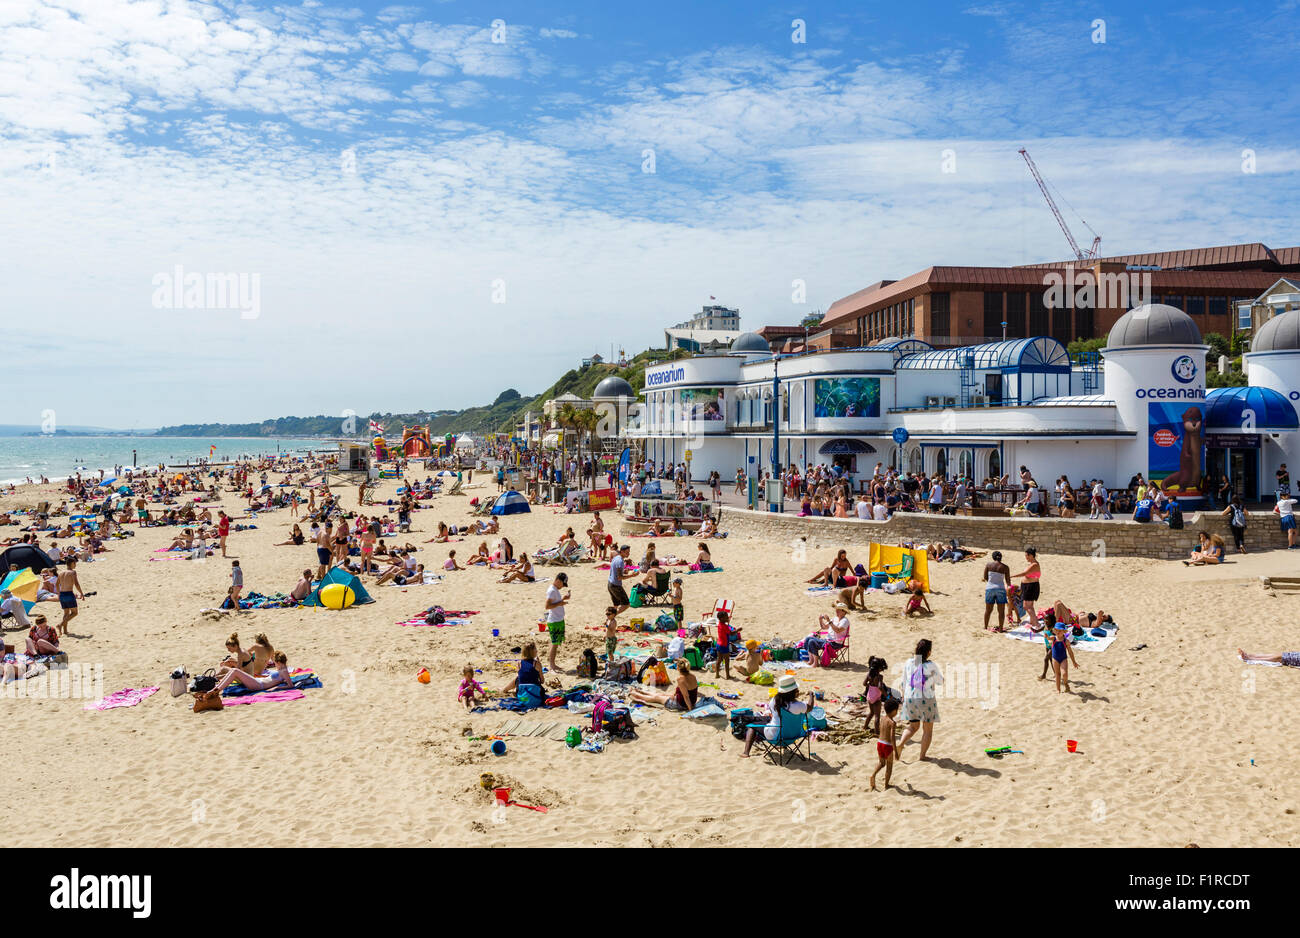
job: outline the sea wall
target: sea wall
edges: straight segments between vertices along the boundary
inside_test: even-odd
[[[957,538],[962,545],[984,550],[1001,550],[1007,554],[1032,545],[1044,553],[1085,556],[1140,557],[1177,560],[1187,556],[1202,529],[1223,536],[1231,553],[1234,545],[1226,521],[1215,512],[1188,513],[1184,517],[1185,528],[1172,531],[1160,522],[1138,523],[1128,519],[1111,521],[1049,518],[1023,519],[978,517],[899,512],[886,521],[809,517],[722,507],[719,528],[732,536],[751,537],[787,544],[804,537],[809,547],[830,548],[905,541],[928,544]],[[1286,538],[1280,531],[1276,514],[1252,511],[1246,533],[1246,548],[1251,551],[1285,548]]]

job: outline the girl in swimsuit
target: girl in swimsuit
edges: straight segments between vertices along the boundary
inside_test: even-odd
[[[253,665],[255,658],[252,652],[244,651],[241,647],[238,633],[231,633],[225,644],[228,656],[219,666],[218,672],[221,676],[229,669],[237,668],[247,670]]]
[[[1068,639],[1068,624],[1058,621],[1053,626],[1053,637],[1049,649],[1056,680],[1056,689],[1059,694],[1063,682],[1067,693],[1070,689],[1068,680],[1069,666],[1068,662],[1078,666],[1072,647]]]

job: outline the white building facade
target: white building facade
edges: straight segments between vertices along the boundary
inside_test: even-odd
[[[661,465],[690,461],[692,479],[704,479],[713,471],[730,480],[741,467],[750,475],[777,467],[840,464],[859,482],[869,479],[876,464],[980,481],[1008,474],[1016,481],[1020,465],[1028,466],[1040,483],[1049,484],[1063,474],[1076,484],[1093,477],[1122,488],[1136,472],[1191,500],[1202,496],[1206,464],[1229,470],[1239,491],[1253,499],[1272,492],[1273,473],[1283,461],[1300,466],[1300,432],[1296,432],[1300,351],[1281,347],[1248,357],[1253,398],[1224,393],[1245,389],[1205,390],[1206,347],[1192,319],[1173,307],[1154,305],[1131,310],[1112,328],[1102,364],[1093,356],[1074,362],[1059,341],[1045,336],[940,351],[917,339],[888,339],[869,347],[776,357],[756,334],[742,334],[729,354],[698,356],[646,369],[638,429],[646,457]],[[1245,414],[1257,419],[1249,432],[1228,432],[1223,425]],[[1256,450],[1249,460],[1232,451]]]

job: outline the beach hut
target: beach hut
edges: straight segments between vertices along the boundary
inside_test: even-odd
[[[527,499],[517,491],[511,490],[499,496],[491,509],[491,515],[505,515],[521,513],[529,513],[531,510]]]
[[[39,573],[40,570],[56,567],[55,562],[41,549],[24,544],[18,544],[10,547],[0,553],[0,574],[5,574],[11,571],[26,569]]]
[[[354,605],[366,604],[374,602],[358,577],[339,567],[330,570],[303,602],[303,606],[323,607],[337,609],[347,608]]]

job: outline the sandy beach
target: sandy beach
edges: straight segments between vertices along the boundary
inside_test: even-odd
[[[950,679],[958,669],[986,676],[979,693],[941,697],[931,762],[916,762],[917,745],[905,747],[892,791],[867,791],[876,747],[813,742],[814,760],[783,767],[739,755],[742,745],[717,721],[691,721],[659,709],[634,741],[613,743],[600,755],[570,750],[552,738],[511,738],[502,758],[465,736],[490,734],[514,715],[504,712],[468,714],[454,697],[462,666],[473,663],[491,690],[510,680],[510,648],[537,638],[548,568],[536,583],[500,585],[496,571],[473,568],[424,587],[372,587],[375,603],[342,611],[300,608],[213,615],[229,579],[229,561],[153,560],[179,529],[159,526],[110,543],[111,551],[79,569],[88,598],[63,645],[74,664],[103,664],[105,691],[160,685],[161,691],[135,707],[96,713],[78,699],[0,698],[8,739],[20,749],[8,758],[11,821],[29,845],[158,846],[285,844],[249,817],[259,813],[298,846],[419,845],[1074,846],[1295,846],[1300,758],[1286,741],[1285,716],[1300,706],[1300,673],[1290,668],[1244,665],[1235,651],[1292,651],[1300,596],[1265,590],[1259,575],[1295,573],[1294,556],[1282,551],[1236,557],[1219,568],[1185,568],[1179,562],[1056,556],[1042,547],[1043,600],[1063,599],[1074,610],[1106,609],[1120,625],[1118,640],[1102,653],[1080,652],[1071,695],[1039,679],[1043,647],[982,631],[981,560],[931,566],[933,618],[903,620],[903,597],[869,594],[870,613],[853,613],[852,664],[827,670],[797,669],[802,689],[821,689],[833,714],[837,697],[859,693],[868,654],[886,658],[892,684],[919,637],[934,640],[933,659]],[[686,618],[698,620],[720,596],[732,599],[747,639],[808,635],[833,593],[808,593],[803,582],[830,559],[824,549],[798,564],[787,545],[731,536],[712,545],[723,572],[685,576]],[[246,640],[263,631],[294,667],[313,667],[325,685],[302,698],[193,714],[191,696],[170,697],[167,675],[182,664],[193,674],[218,663],[232,630]],[[291,523],[286,509],[259,515],[256,530],[231,534],[230,553],[240,559],[250,591],[287,591],[315,558],[312,546],[281,546]],[[561,662],[567,687],[582,647],[600,650],[606,574],[585,563],[570,569],[572,596]],[[545,508],[502,519],[502,530],[521,551],[550,546],[569,523],[581,532],[589,518]],[[423,543],[439,521],[464,522],[469,499],[442,495],[415,512],[413,536],[429,569],[440,567],[448,546]],[[433,604],[480,611],[469,625],[417,629],[394,624]],[[496,811],[479,778],[485,771],[504,779],[520,802],[548,806],[547,814],[514,808]],[[0,510],[60,497],[51,485],[0,497]],[[721,680],[746,706],[767,699],[767,688]],[[663,538],[658,555],[693,556],[694,540]],[[561,711],[538,711],[537,720],[579,724],[587,718]],[[982,750],[1001,745],[1024,752],[992,759]],[[1014,570],[1019,544],[984,544],[1005,551]],[[346,509],[355,509],[356,490],[339,487]],[[223,506],[241,515],[243,502],[227,493]],[[467,489],[470,495],[495,495],[493,483]],[[453,545],[463,558],[483,537]],[[379,498],[392,497],[396,482],[383,482]],[[433,674],[428,686],[415,680],[421,667]],[[57,603],[37,606],[57,622]]]

